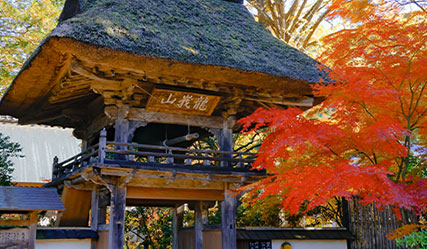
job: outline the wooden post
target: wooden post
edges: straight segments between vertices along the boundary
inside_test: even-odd
[[[220,151],[232,152],[233,150],[233,143],[232,130],[228,128],[224,128],[220,130],[219,131],[219,136],[217,136],[220,149],[222,150]]]
[[[345,199],[347,198],[342,197],[341,207],[342,209],[342,224],[347,230],[351,232],[350,216],[349,207],[349,202]],[[347,248],[351,248],[351,240],[347,240]]]
[[[197,201],[195,204],[195,208],[194,235],[195,242],[194,249],[203,249],[203,228],[202,205],[202,201]]]
[[[97,231],[98,226],[99,222],[98,220],[99,216],[98,214],[99,208],[99,188],[98,186],[94,186],[93,190],[92,188],[91,203],[91,211],[90,224],[91,230],[96,231]]]
[[[233,134],[232,129],[228,127],[228,121],[224,121],[224,127],[221,129],[211,129],[212,132],[216,137],[217,138],[220,150],[226,152],[232,152],[233,150]],[[231,163],[226,161],[222,161],[220,166],[231,166]],[[223,157],[227,158],[231,158],[234,156],[230,154],[224,154]]]
[[[30,220],[29,231],[29,240],[28,249],[35,249],[36,236],[37,230],[37,217],[38,213],[36,212],[31,212],[29,215]]]
[[[106,224],[107,218],[107,207],[110,202],[110,196],[108,190],[104,189],[105,188],[100,188],[99,193],[98,202],[98,226]]]
[[[202,217],[203,225],[209,225],[209,203],[205,201],[203,201],[202,204]]]
[[[114,124],[115,132],[115,142],[124,143],[128,143],[129,135],[129,120],[125,119],[124,120],[121,116],[117,116],[119,117],[115,120],[115,126]],[[126,160],[126,155],[115,155],[115,159],[124,160]],[[127,150],[127,146],[116,146],[115,150]]]
[[[229,192],[227,189],[225,192],[225,196],[224,200],[221,204],[221,219],[222,241],[222,249],[236,249],[237,245],[236,238],[236,218],[237,208],[238,202],[237,197],[231,197]]]
[[[87,139],[83,139],[82,141],[81,152],[82,152],[86,151],[89,146],[88,145],[88,140]]]
[[[185,204],[178,207],[177,208],[177,220],[178,230],[179,230],[183,228],[184,214],[185,209],[185,205]]]
[[[172,249],[178,249],[178,220],[177,211],[177,207],[174,207],[173,209],[172,226]]]
[[[59,176],[59,171],[58,164],[59,160],[57,156],[55,156],[53,160],[52,175],[52,180],[53,180]]]
[[[126,186],[121,186],[119,184],[111,185],[110,215],[109,243],[108,249],[122,249],[124,245],[124,234],[125,218],[126,196]]]
[[[105,157],[106,155],[105,151],[106,147],[106,139],[107,133],[105,129],[105,128],[101,130],[100,135],[99,142],[98,159],[98,164],[102,165],[103,164],[104,164]]]
[[[98,212],[99,210],[99,188],[98,186],[94,186],[93,190],[92,188],[91,203],[91,209],[90,226],[92,231],[97,231],[99,222],[98,220],[99,216]],[[92,239],[91,247],[92,249],[96,249],[96,242],[98,242],[94,239]]]

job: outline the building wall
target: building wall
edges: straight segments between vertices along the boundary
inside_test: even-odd
[[[36,240],[35,249],[91,249],[91,239],[57,239],[59,240],[53,239],[43,239],[39,240]]]
[[[347,244],[346,240],[272,240],[272,249],[280,249],[280,247],[284,242],[288,242],[292,245],[292,249],[314,249],[312,248],[319,249],[347,249]]]
[[[72,129],[65,129],[57,127],[52,127],[36,125],[18,125],[16,121],[6,122],[0,116],[0,133],[10,137],[10,141],[19,143],[23,147],[22,154],[25,156],[21,158],[11,158],[14,165],[14,170],[12,174],[13,181],[19,184],[23,182],[28,183],[45,183],[52,178],[52,167],[53,159],[56,155],[60,162],[81,152],[80,146],[81,141],[72,136]],[[37,186],[33,184],[28,186]],[[20,186],[26,186],[25,184]]]
[[[203,249],[222,249],[221,230],[218,230],[214,229],[216,230],[204,230],[203,233]],[[185,229],[179,231],[178,240],[179,249],[193,249],[194,247],[194,229]]]

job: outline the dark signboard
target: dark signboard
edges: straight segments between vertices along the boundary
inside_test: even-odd
[[[249,241],[249,249],[272,249],[272,242],[270,241]]]

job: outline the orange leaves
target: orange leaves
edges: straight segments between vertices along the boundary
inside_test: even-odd
[[[365,197],[365,201],[375,202],[382,204],[394,204],[407,207],[416,205],[414,197],[406,196],[406,193],[399,184],[395,183],[387,177],[393,173],[387,170],[393,162],[392,158],[399,155],[404,151],[401,145],[391,140],[382,125],[377,126],[370,126],[367,132],[363,129],[356,131],[343,126],[342,122],[332,123],[304,117],[299,110],[291,108],[287,110],[273,109],[269,110],[259,109],[252,115],[240,121],[247,128],[254,122],[262,126],[268,126],[269,134],[260,149],[257,160],[253,166],[265,168],[270,173],[275,175],[260,182],[256,189],[263,189],[260,198],[273,194],[281,194],[284,198],[282,205],[292,213],[297,213],[301,205],[308,200],[308,209],[327,203],[333,196],[345,196],[358,195]],[[378,155],[369,151],[375,151],[377,146],[385,147],[384,151],[378,151]],[[389,153],[397,154],[390,157]]]
[[[423,225],[411,224],[407,224],[409,225],[405,225],[395,230],[391,233],[387,235],[387,238],[390,240],[399,239],[414,232],[416,232],[420,229],[427,229],[427,226]]]
[[[331,18],[338,16],[342,17],[342,18],[351,20],[353,22],[357,22],[369,15],[375,11],[375,7],[379,5],[373,3],[373,1],[369,0],[350,0],[352,1],[344,0],[338,0],[333,2],[332,6],[330,8],[332,12],[329,16]]]
[[[273,194],[280,194],[283,199],[282,206],[294,213],[298,212],[301,205],[308,202],[308,209],[326,203],[335,196],[349,197],[356,194],[362,198],[362,203],[375,203],[379,206],[387,205],[422,210],[427,206],[427,181],[421,173],[426,171],[426,166],[422,159],[427,157],[427,93],[427,46],[427,23],[423,13],[411,13],[400,17],[392,6],[382,5],[371,11],[372,4],[365,1],[340,1],[345,5],[361,4],[355,8],[365,12],[367,16],[351,29],[339,32],[325,38],[324,42],[329,46],[319,58],[334,71],[329,75],[333,83],[319,85],[315,87],[315,94],[327,98],[322,104],[306,113],[294,108],[284,110],[272,109],[268,110],[260,109],[250,116],[240,120],[246,130],[265,128],[268,134],[261,147],[254,167],[265,168],[273,176],[262,181],[256,186],[258,199]],[[342,14],[355,15],[349,9],[340,9],[337,5],[335,10]],[[385,12],[387,6],[392,10]]]

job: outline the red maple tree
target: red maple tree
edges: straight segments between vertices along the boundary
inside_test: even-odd
[[[329,84],[318,84],[315,88],[315,95],[326,98],[323,103],[305,112],[295,108],[283,110],[275,109],[259,109],[251,115],[240,120],[246,132],[262,129],[268,134],[259,150],[258,157],[252,167],[265,169],[272,175],[253,186],[252,193],[261,198],[274,194],[282,195],[282,206],[294,214],[300,210],[301,205],[307,205],[307,210],[326,203],[335,196],[347,197],[359,196],[362,203],[375,203],[379,207],[386,205],[408,209],[425,210],[427,202],[426,158],[427,154],[427,89],[427,26],[426,15],[423,11],[401,14],[392,4],[384,3],[369,12],[369,5],[363,6],[364,11],[363,18],[357,18],[358,23],[353,28],[340,31],[324,39],[325,49],[318,60],[333,70],[330,74]],[[351,11],[335,11],[334,14],[355,15]]]

